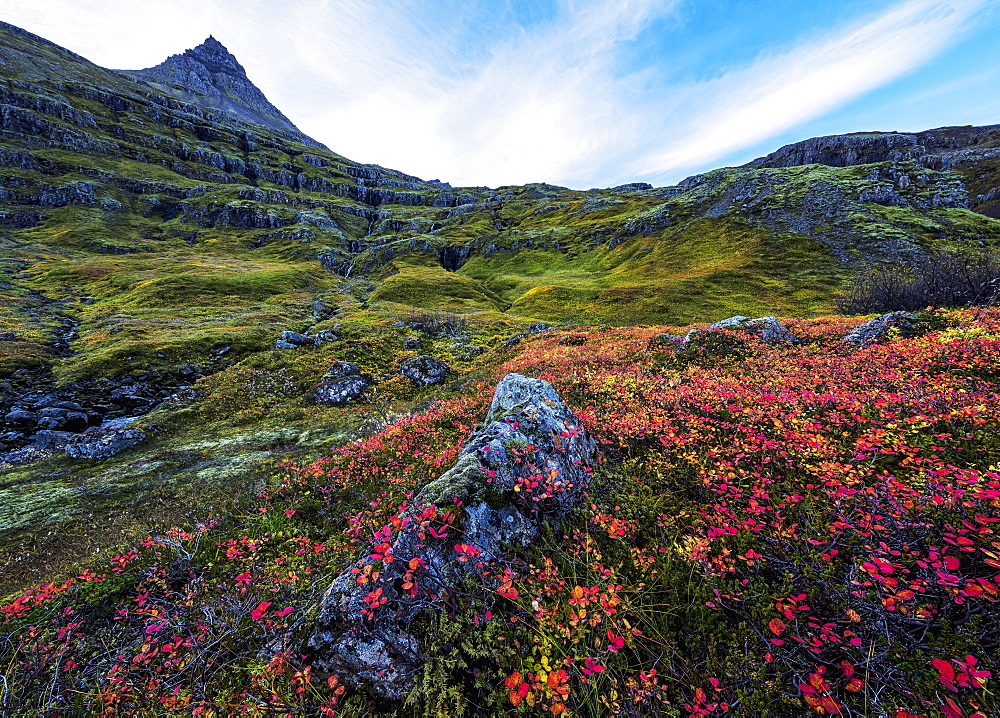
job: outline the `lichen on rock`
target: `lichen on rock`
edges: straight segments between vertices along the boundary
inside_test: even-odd
[[[755,336],[765,343],[772,344],[788,343],[796,341],[794,334],[780,323],[778,319],[772,316],[753,318],[738,315],[714,323],[708,327],[707,331],[722,329],[741,332]],[[685,343],[690,342],[700,330],[692,329],[684,339]]]
[[[919,321],[917,315],[909,312],[901,311],[895,311],[872,319],[860,325],[844,336],[842,343],[859,348],[866,347],[883,341],[889,334],[892,329],[907,330]]]
[[[358,366],[350,362],[338,361],[326,374],[313,394],[313,399],[316,403],[338,405],[345,404],[357,398],[373,383],[371,377],[361,373]]]

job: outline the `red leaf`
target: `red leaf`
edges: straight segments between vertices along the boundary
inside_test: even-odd
[[[941,677],[946,679],[949,681],[953,681],[955,677],[955,672],[953,667],[950,662],[938,658],[932,659],[932,664],[938,671]]]

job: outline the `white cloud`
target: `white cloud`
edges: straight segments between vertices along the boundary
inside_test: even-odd
[[[463,21],[479,19],[479,13],[453,17],[452,35],[406,25],[405,18],[415,11],[414,6],[396,5],[397,16],[368,6],[350,15],[346,44],[333,50],[333,59],[319,44],[323,23],[295,41],[298,53],[324,85],[333,88],[342,102],[313,112],[301,107],[302,128],[347,155],[461,183],[494,185],[535,180],[562,181],[582,161],[588,161],[629,129],[620,108],[626,100],[612,70],[617,45],[632,38],[652,20],[670,11],[673,0],[628,0],[624,2],[595,2],[564,4],[556,17],[528,28],[505,28],[501,39],[491,39],[485,29],[462,27]],[[470,32],[488,44],[473,66],[462,60]],[[343,21],[342,6],[333,2],[326,6],[330,23]],[[357,38],[377,37],[374,43]]]
[[[984,4],[981,0],[909,0],[872,19],[826,38],[815,39],[786,53],[757,61],[753,66],[698,85],[678,89],[679,103],[695,108],[685,120],[673,112],[677,137],[630,163],[628,168],[633,175],[656,176],[708,163],[744,147],[748,147],[823,114],[922,65],[952,42],[970,16]]]
[[[201,42],[210,32],[230,48],[271,101],[304,131],[345,156],[459,184],[506,184],[543,181],[582,187],[639,179],[671,180],[809,121],[924,64],[958,38],[970,19],[989,0],[904,0],[860,23],[808,38],[715,78],[695,84],[669,85],[663,65],[621,70],[626,46],[656,21],[672,15],[682,0],[553,0],[529,20],[520,19],[510,4],[488,0],[217,0],[0,0],[0,15],[110,68],[145,67]]]

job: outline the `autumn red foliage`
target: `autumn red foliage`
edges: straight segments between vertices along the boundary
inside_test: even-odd
[[[410,507],[415,490],[449,466],[490,399],[491,380],[468,387],[468,398],[450,399],[302,465],[285,465],[246,513],[168,532],[70,581],[36,587],[2,607],[5,684],[0,706],[55,705],[111,715],[164,711],[200,714],[302,712],[316,714],[382,709],[344,676],[317,676],[299,648],[317,599],[331,578],[365,550],[373,560],[358,582],[373,581],[365,608],[374,622],[387,607],[373,574],[394,560],[391,542],[405,520],[418,520],[429,537],[454,547],[455,561],[478,567],[482,580],[459,592],[426,598],[433,615],[412,630],[426,630],[427,664],[412,700],[449,709],[589,715],[849,714],[987,716],[1000,710],[993,691],[1000,637],[1000,311],[979,309],[935,314],[924,333],[855,351],[838,341],[859,319],[791,320],[800,343],[774,347],[723,330],[708,344],[686,352],[651,328],[573,330],[588,341],[566,343],[558,331],[531,338],[491,368],[493,379],[514,371],[550,381],[601,443],[604,454],[581,508],[551,528],[542,541],[501,564],[484,564],[478,548],[455,528],[463,507]],[[401,589],[414,597],[423,590],[423,565],[409,561]],[[454,641],[429,640],[448,625],[459,626]]]

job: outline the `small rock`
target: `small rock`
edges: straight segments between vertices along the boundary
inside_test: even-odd
[[[318,299],[311,303],[310,309],[315,316],[320,317],[326,316],[329,310],[326,304],[322,300]]]
[[[16,335],[12,332],[0,332],[0,342],[11,342],[16,341]]]
[[[338,405],[346,404],[361,395],[373,382],[370,376],[362,374],[358,366],[350,362],[340,362],[336,363],[327,373],[319,386],[314,392],[313,399],[316,403]]]
[[[37,412],[39,417],[63,417],[70,411],[66,409],[55,407],[48,407],[41,409]]]
[[[291,349],[296,349],[300,346],[286,341],[282,339],[278,339],[275,344],[275,348],[280,350]]]
[[[318,332],[314,335],[313,342],[316,346],[319,346],[323,343],[331,343],[338,340],[339,336],[336,332],[331,329],[326,329]]]
[[[288,343],[298,346],[308,346],[314,344],[314,339],[305,335],[297,332],[285,330],[281,334],[281,340]]]
[[[64,415],[64,422],[63,429],[69,431],[82,431],[88,427],[91,422],[87,413],[74,411],[68,412]]]
[[[412,351],[420,349],[422,344],[420,338],[415,335],[410,335],[405,338],[404,343],[404,348]]]
[[[895,311],[865,322],[844,336],[842,342],[860,348],[866,347],[883,341],[888,335],[891,329],[895,328],[904,330],[911,327],[917,320],[917,315],[903,311]]]
[[[417,356],[403,361],[400,366],[400,374],[409,378],[419,386],[425,386],[440,383],[449,371],[449,366],[440,360],[430,356]]]
[[[15,407],[4,416],[4,423],[14,426],[26,426],[34,424],[38,417],[37,413],[19,407]]]
[[[60,416],[45,416],[39,418],[36,422],[37,427],[44,430],[54,430],[61,429],[65,423],[65,420]]]
[[[80,412],[85,411],[84,407],[75,402],[59,400],[57,397],[47,396],[34,403],[34,409],[41,409],[52,408]]]

